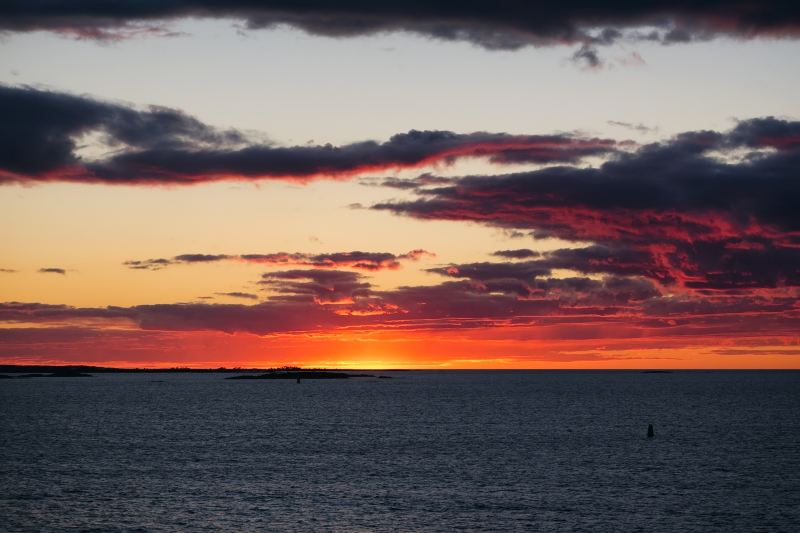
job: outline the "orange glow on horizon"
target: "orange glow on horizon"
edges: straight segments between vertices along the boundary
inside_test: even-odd
[[[39,343],[26,346],[4,343],[0,364],[74,364],[131,368],[216,368],[220,367],[265,368],[284,366],[312,368],[365,369],[525,369],[536,370],[737,369],[800,369],[800,346],[795,338],[769,338],[769,345],[756,338],[725,339],[714,337],[686,340],[663,338],[562,340],[503,338],[495,327],[465,331],[427,332],[371,332],[264,336],[210,332],[106,331],[103,342],[76,339],[69,343]],[[524,337],[527,332],[518,332],[518,337]]]

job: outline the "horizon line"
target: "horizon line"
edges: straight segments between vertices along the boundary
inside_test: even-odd
[[[170,372],[168,373],[193,372],[203,372],[208,373],[221,372],[320,371],[333,371],[350,372],[365,371],[398,372],[421,371],[439,372],[446,371],[540,372],[641,372],[664,373],[689,372],[752,372],[765,371],[798,372],[800,368],[689,368],[566,368],[477,368],[471,367],[462,368],[450,367],[446,368],[414,367],[383,368],[357,367],[314,367],[292,366],[268,367],[122,367],[76,364],[61,364],[51,365],[29,364],[6,364],[0,363],[0,372],[7,372],[14,373],[15,369],[39,370],[56,369],[80,369],[103,373]]]

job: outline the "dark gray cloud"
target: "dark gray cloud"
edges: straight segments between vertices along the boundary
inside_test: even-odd
[[[404,254],[394,254],[386,252],[366,252],[360,251],[325,253],[314,254],[297,252],[293,253],[280,252],[265,254],[245,254],[237,255],[215,254],[182,254],[169,259],[159,258],[140,260],[132,260],[122,263],[129,268],[139,270],[158,270],[174,265],[234,261],[258,264],[268,266],[287,266],[291,265],[321,268],[351,268],[361,270],[375,271],[387,269],[392,270],[400,268],[402,261],[416,261],[425,256],[434,256],[433,253],[420,249],[416,249]]]
[[[746,226],[750,220],[772,225],[787,231],[800,230],[800,217],[794,207],[800,195],[800,186],[795,171],[800,155],[800,123],[769,118],[742,122],[728,133],[692,132],[682,134],[667,142],[646,145],[631,153],[620,153],[597,168],[558,166],[535,171],[497,176],[470,176],[451,181],[453,185],[422,190],[417,201],[381,204],[375,207],[425,218],[455,218],[484,221],[514,228],[528,228],[570,239],[601,239],[618,237],[633,240],[682,230],[695,236],[722,231],[711,219],[721,215],[733,224]],[[710,151],[743,147],[773,150],[767,152],[757,151],[742,160],[726,161],[713,156]],[[593,224],[589,217],[602,212],[602,219],[608,222],[618,213],[622,219],[620,228],[610,224]],[[674,214],[669,224],[659,224],[659,215],[666,216],[667,212]],[[571,212],[565,208],[582,209]]]
[[[218,130],[176,110],[157,107],[138,110],[123,105],[27,87],[0,86],[0,115],[5,118],[0,125],[0,182],[64,181],[114,184],[190,184],[221,180],[280,179],[302,181],[325,177],[345,178],[364,173],[419,167],[435,163],[450,163],[464,157],[483,157],[497,163],[536,163],[575,162],[586,156],[602,154],[615,150],[615,141],[583,138],[571,135],[517,135],[483,132],[463,134],[446,131],[412,131],[394,135],[387,142],[365,141],[336,147],[331,145],[281,147],[251,142],[239,132]],[[78,139],[88,134],[97,134],[111,150],[106,156],[91,160],[78,156]]]
[[[589,44],[584,44],[577,50],[576,50],[572,56],[572,60],[578,63],[583,63],[586,67],[594,69],[600,68],[603,64],[596,47]]]
[[[515,279],[511,278],[460,279],[427,286],[400,287],[389,291],[376,291],[356,273],[325,271],[285,271],[263,280],[272,293],[269,299],[254,305],[230,304],[184,303],[98,308],[78,308],[69,306],[11,302],[0,304],[0,321],[8,323],[95,327],[102,321],[127,322],[143,330],[244,332],[262,335],[278,333],[333,331],[343,328],[438,330],[536,325],[538,330],[551,326],[567,328],[558,332],[559,338],[570,338],[574,335],[596,337],[593,327],[621,327],[643,334],[661,329],[671,336],[737,335],[745,331],[777,335],[795,334],[800,320],[796,306],[796,295],[783,296],[735,295],[720,297],[663,294],[656,285],[644,279],[613,276],[597,279],[584,277]]]
[[[59,322],[64,320],[81,319],[106,319],[129,318],[133,316],[133,312],[128,308],[113,307],[99,308],[78,308],[68,305],[19,302],[5,302],[0,304],[0,321],[7,322],[30,322],[34,323],[43,322]]]
[[[231,256],[214,254],[181,254],[172,259],[176,262],[187,263],[200,263],[215,262],[231,258],[229,257]]]
[[[436,176],[426,173],[413,178],[398,178],[394,177],[386,178],[360,178],[359,183],[369,186],[377,186],[393,188],[404,190],[416,189],[429,186],[443,185],[453,182],[450,178],[440,176]]]
[[[449,277],[468,279],[481,289],[491,293],[507,293],[527,298],[542,297],[576,305],[579,300],[585,305],[609,305],[626,303],[633,300],[642,301],[662,294],[651,281],[642,278],[641,271],[632,269],[622,273],[630,276],[618,276],[619,269],[607,269],[585,268],[586,263],[572,262],[565,260],[568,255],[579,250],[566,249],[546,254],[541,259],[522,262],[504,263],[494,263],[488,262],[451,265],[427,270]],[[570,269],[583,273],[598,273],[609,274],[603,279],[594,279],[586,277],[556,278],[551,277],[554,268]]]
[[[678,283],[689,289],[706,291],[797,286],[800,282],[800,185],[796,170],[800,165],[800,122],[769,117],[742,121],[728,132],[700,131],[683,133],[668,141],[646,145],[627,153],[618,153],[598,167],[555,166],[529,172],[494,176],[466,176],[439,187],[416,189],[417,199],[377,204],[374,208],[423,219],[474,221],[515,230],[532,230],[535,236],[597,243],[596,247],[551,253],[537,264],[549,268],[568,268],[587,273],[601,272],[628,275],[636,274],[665,283]]]
[[[716,291],[731,291],[746,292],[752,289],[777,289],[800,286],[800,248],[793,246],[777,246],[764,239],[751,239],[747,241],[733,239],[722,241],[698,241],[690,243],[675,243],[667,247],[626,245],[594,245],[582,248],[567,248],[546,252],[531,260],[513,263],[475,263],[435,268],[428,271],[481,281],[503,279],[513,279],[524,281],[551,275],[553,270],[568,270],[588,275],[644,278],[665,287],[679,283],[687,289],[712,294]]]
[[[641,123],[632,123],[620,121],[612,120],[607,121],[608,125],[616,126],[635,131],[644,134],[658,132],[658,128],[654,127],[650,127],[645,125]]]
[[[358,273],[344,271],[312,269],[313,270],[292,270],[264,273],[259,283],[276,295],[272,300],[287,301],[314,301],[322,303],[352,302],[355,298],[369,296],[371,288],[369,283]]]
[[[173,260],[162,258],[153,258],[155,259],[135,260],[125,261],[123,264],[129,268],[139,270],[158,270],[174,264]]]
[[[512,250],[501,250],[493,252],[492,255],[508,259],[526,259],[540,256],[541,253],[533,250],[527,249],[516,249]]]
[[[194,17],[235,19],[252,29],[289,25],[316,35],[340,38],[399,31],[409,32],[444,41],[467,41],[488,49],[511,50],[530,45],[539,46],[578,43],[593,45],[611,44],[621,39],[658,41],[668,44],[710,39],[719,36],[744,37],[796,37],[800,31],[800,9],[795,3],[775,0],[755,2],[744,0],[722,1],[655,0],[646,2],[623,0],[599,3],[588,0],[543,3],[512,0],[502,2],[410,1],[381,2],[302,0],[285,1],[265,0],[169,0],[146,2],[129,0],[101,2],[90,0],[12,0],[0,3],[0,28],[9,31],[49,30],[83,38],[112,39],[139,33],[164,33],[163,23],[171,19]]]
[[[259,299],[258,295],[250,293],[235,291],[231,292],[219,292],[214,294],[221,296],[225,296],[234,298],[255,300]]]
[[[541,268],[570,270],[586,274],[605,274],[617,276],[640,276],[663,283],[671,283],[675,281],[670,271],[657,261],[652,252],[646,248],[634,248],[621,245],[593,245],[582,248],[570,248],[560,249],[545,253],[539,260],[535,261]]]
[[[45,180],[50,173],[75,173],[74,178],[92,181],[76,152],[79,137],[91,133],[99,133],[105,142],[116,149],[127,149],[139,152],[185,149],[189,146],[196,147],[219,146],[243,142],[243,137],[236,132],[216,130],[176,110],[152,106],[142,112],[122,105],[98,101],[90,98],[24,87],[12,87],[0,85],[0,113],[4,118],[0,128],[0,182],[17,178],[22,180],[38,176]]]
[[[453,265],[428,269],[427,271],[449,276],[468,278],[472,280],[483,281],[498,279],[531,280],[535,278],[549,275],[550,271],[547,267],[539,265],[536,261],[527,261],[529,262],[505,263],[485,262]]]
[[[66,275],[66,270],[62,268],[52,267],[43,267],[38,270],[39,273],[50,273],[55,274]]]

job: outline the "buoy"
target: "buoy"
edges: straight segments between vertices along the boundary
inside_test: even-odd
[[[649,424],[648,427],[647,434],[647,438],[654,438],[654,429],[652,424]]]

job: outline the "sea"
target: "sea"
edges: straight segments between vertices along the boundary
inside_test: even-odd
[[[800,372],[478,371],[378,372],[392,379],[282,380],[227,380],[224,373],[96,374],[90,378],[7,379],[0,381],[0,532],[127,531],[399,531],[800,532]],[[647,425],[653,424],[655,436],[647,439]]]

